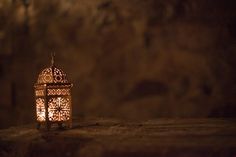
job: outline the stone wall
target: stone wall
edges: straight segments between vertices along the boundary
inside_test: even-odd
[[[128,0],[42,0],[38,1],[34,0],[0,0],[0,83],[3,84],[0,94],[0,121],[1,127],[6,127],[11,125],[32,122],[34,118],[34,98],[33,85],[37,79],[37,76],[42,69],[50,65],[50,55],[52,51],[56,52],[56,64],[66,72],[70,80],[74,83],[73,92],[73,116],[91,116],[114,117],[128,119],[146,119],[162,117],[229,117],[236,115],[235,97],[236,85],[235,65],[236,53],[236,19],[235,2],[231,0],[226,1],[222,0]]]

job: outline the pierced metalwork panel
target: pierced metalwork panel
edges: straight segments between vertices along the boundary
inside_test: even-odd
[[[46,68],[48,69],[44,69],[40,74],[38,78],[38,83],[53,83],[53,79],[52,70],[51,68]]]
[[[37,121],[45,121],[45,102],[43,98],[37,98],[36,101],[36,107]]]
[[[47,92],[48,90],[48,95],[70,95],[70,89],[48,89]]]
[[[54,67],[47,68],[42,71],[39,75],[37,83],[41,83],[39,84],[46,83],[66,83],[68,82],[66,78],[66,74],[61,70],[60,69],[53,66]]]
[[[68,98],[58,97],[56,98],[51,98],[48,103],[49,120],[50,121],[66,121],[70,119],[70,99]]]
[[[66,83],[67,82],[66,78],[66,74],[61,70],[57,68],[54,68],[54,75],[53,73],[54,77],[54,83]]]
[[[35,93],[36,96],[44,96],[44,90],[36,90]]]

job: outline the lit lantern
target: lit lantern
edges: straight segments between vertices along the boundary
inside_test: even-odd
[[[71,94],[71,90],[72,84],[67,81],[66,75],[63,71],[55,66],[54,61],[54,55],[52,55],[52,62],[50,67],[45,69],[39,74],[37,82],[35,85],[36,107],[36,111],[37,127],[38,129],[42,126],[47,128],[48,131],[54,124],[57,124],[60,128],[63,127],[71,128],[72,126],[72,115]]]

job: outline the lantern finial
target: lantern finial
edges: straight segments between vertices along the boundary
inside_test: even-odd
[[[52,52],[51,55],[51,66],[54,66],[55,64],[55,52]]]

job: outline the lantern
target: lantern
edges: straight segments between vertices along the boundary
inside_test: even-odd
[[[37,82],[35,85],[36,108],[36,113],[37,127],[38,129],[42,126],[48,130],[55,124],[57,124],[60,128],[63,127],[71,128],[72,124],[72,117],[71,94],[71,90],[72,84],[67,81],[66,75],[62,70],[56,67],[54,63],[54,59],[55,55],[52,55],[52,57],[51,66],[45,69],[39,74]]]

